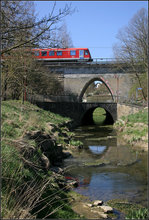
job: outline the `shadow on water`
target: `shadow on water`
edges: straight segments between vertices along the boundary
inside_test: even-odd
[[[116,133],[112,125],[108,126],[102,125],[90,125],[86,126],[78,127],[75,131],[76,139],[82,141],[84,145],[84,149],[79,149],[74,154],[73,158],[69,158],[65,160],[65,166],[70,166],[74,167],[66,174],[79,179],[79,186],[74,190],[79,193],[83,195],[87,196],[92,200],[102,200],[105,202],[112,199],[126,199],[130,202],[135,202],[147,207],[147,153],[143,152],[138,152],[134,150],[126,144],[122,144],[121,138],[117,137]]]

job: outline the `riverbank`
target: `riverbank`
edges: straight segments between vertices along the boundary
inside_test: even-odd
[[[114,127],[118,132],[118,135],[134,147],[138,148],[138,149],[147,151],[148,149],[148,109],[147,107],[142,110],[134,114],[129,115],[125,117],[124,116],[120,119],[115,122]]]
[[[19,219],[54,218],[63,218],[68,219],[81,218],[70,207],[71,199],[68,195],[68,191],[77,183],[75,181],[67,180],[64,175],[64,171],[61,167],[63,163],[63,159],[69,157],[71,153],[67,152],[67,148],[72,146],[73,142],[76,148],[81,143],[73,141],[73,133],[67,128],[71,126],[71,121],[69,118],[65,118],[50,112],[45,111],[27,102],[23,104],[19,101],[3,101],[1,106],[2,110],[2,130],[1,134],[2,152],[1,150],[2,161],[2,218],[9,219],[15,218]]]
[[[2,174],[2,217],[6,219],[14,218],[23,219],[51,218],[76,219],[94,217],[113,215],[113,213],[106,214],[93,205],[93,201],[91,201],[87,198],[85,199],[80,196],[75,196],[71,191],[77,184],[77,180],[69,176],[65,177],[66,171],[70,169],[71,173],[71,167],[66,167],[66,170],[62,168],[64,159],[71,156],[71,154],[75,153],[83,154],[83,159],[85,156],[81,141],[76,141],[74,134],[75,133],[70,131],[71,125],[71,120],[41,109],[26,102],[23,104],[19,101],[4,101],[2,104]],[[109,136],[110,142],[110,147],[113,142],[114,147],[116,142]],[[104,164],[102,160],[102,167],[107,164],[104,159]],[[85,133],[88,137],[88,139],[93,139],[89,135]],[[104,134],[105,132],[103,126],[101,129]],[[106,153],[109,158],[110,151]],[[111,207],[114,207],[114,203],[111,203]],[[123,166],[121,157],[120,160],[122,164],[118,164]],[[80,212],[78,211],[78,204],[80,208]],[[115,163],[112,158],[112,163]],[[98,137],[100,139],[104,138]]]

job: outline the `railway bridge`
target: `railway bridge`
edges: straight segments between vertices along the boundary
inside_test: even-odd
[[[127,101],[129,101],[129,92],[132,85],[134,81],[134,76],[135,74],[129,66],[130,65],[124,64],[119,65],[114,62],[104,62],[96,63],[98,62],[84,63],[85,62],[79,63],[55,63],[43,62],[43,65],[47,68],[49,76],[55,74],[60,83],[64,91],[59,94],[52,95],[47,97],[42,100],[36,100],[37,105],[47,110],[50,110],[61,115],[70,117],[77,121],[79,125],[81,122],[86,123],[92,123],[92,118],[91,116],[95,108],[100,107],[104,108],[107,116],[108,122],[114,122],[117,118],[117,103]],[[111,100],[110,101],[88,102],[84,102],[83,96],[90,84],[96,81],[99,81],[105,85],[111,96]]]

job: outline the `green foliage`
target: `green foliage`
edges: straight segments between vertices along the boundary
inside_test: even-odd
[[[52,189],[49,186],[47,190],[45,193],[43,193],[41,200],[42,198],[43,202],[42,204],[39,203],[32,211],[33,215],[35,213],[37,213],[36,217],[40,219],[44,219],[42,218],[49,219],[49,218],[56,219],[78,219],[79,216],[71,209],[70,204],[69,198],[67,193],[63,190],[59,190],[58,194],[57,192],[58,188]]]
[[[147,135],[148,131],[148,113],[146,109],[145,109],[133,114],[131,114],[127,116],[123,116],[122,119],[117,120],[114,125],[115,128],[120,130],[124,132],[122,133],[128,135],[128,142],[130,143],[144,140],[146,142]]]
[[[128,117],[128,122],[132,122],[133,123],[138,122],[139,124],[139,122],[147,124],[148,122],[148,112],[144,110],[143,112],[142,110],[134,114],[128,115],[127,119]]]
[[[107,203],[107,204],[116,209],[122,212],[126,215],[125,219],[149,219],[147,218],[148,216],[148,210],[140,205],[138,204],[129,203],[127,200],[113,199],[114,200],[109,200]]]
[[[65,219],[79,219],[79,215],[78,215],[75,213],[73,211],[70,207],[69,205],[64,205],[63,209],[60,209],[57,213],[56,211],[55,215],[50,216],[53,218],[60,219],[60,218]]]
[[[12,144],[2,141],[2,149],[1,153],[2,157],[2,176],[6,178],[6,179],[10,177],[14,176],[15,180],[17,181],[19,177],[17,172],[14,172],[14,169],[15,171],[19,169],[21,171],[19,171],[22,176],[23,173],[22,168],[23,170],[23,165],[20,161],[19,154],[15,147]]]
[[[73,140],[73,139],[69,141],[69,144],[73,146],[83,146],[83,143],[82,142],[78,140]]]
[[[51,122],[49,123],[57,124],[67,122],[65,121],[70,119],[69,118],[65,118],[57,114],[52,113],[48,111],[45,111],[41,109],[36,106],[32,105],[28,102],[25,102],[23,105],[20,100],[16,101],[9,100],[11,101],[3,101],[2,104],[2,127],[3,125],[2,133],[2,137],[6,136],[17,137],[22,134],[27,130],[35,130],[39,129],[45,131],[46,127],[46,123]]]
[[[137,210],[130,210],[126,216],[125,219],[148,219],[148,209],[144,208],[141,208]]]

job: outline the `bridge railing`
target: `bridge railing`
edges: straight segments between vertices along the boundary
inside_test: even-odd
[[[120,60],[113,58],[91,58],[93,59],[92,63],[95,64],[109,64],[120,63],[124,63],[124,61],[119,59]]]

